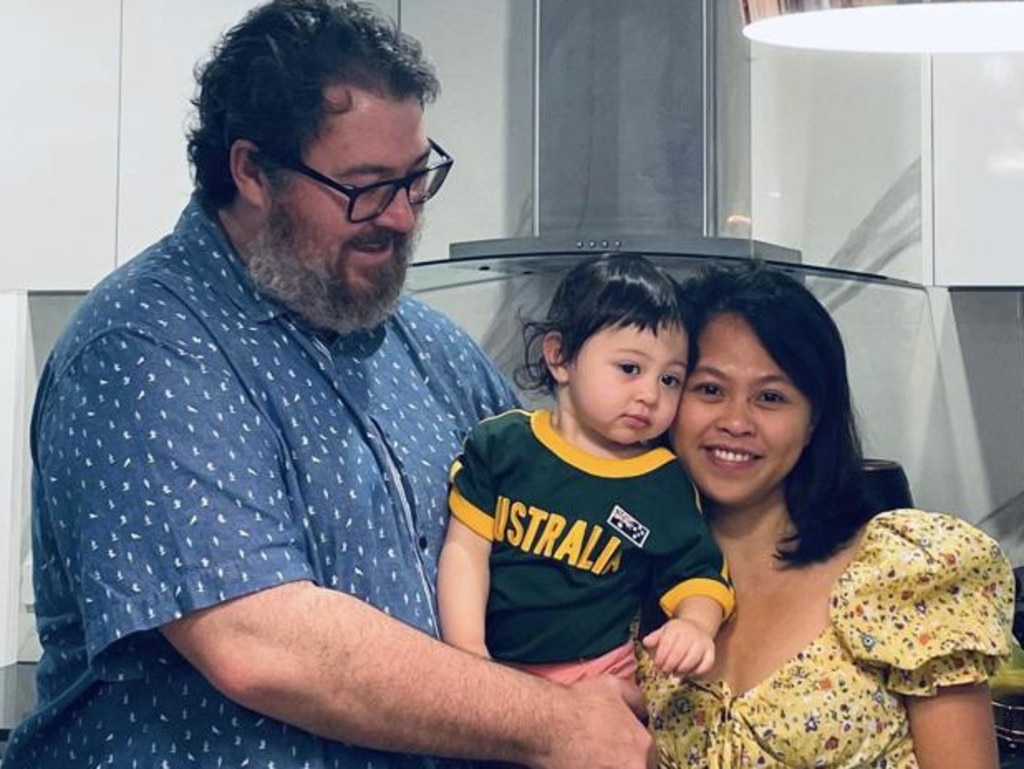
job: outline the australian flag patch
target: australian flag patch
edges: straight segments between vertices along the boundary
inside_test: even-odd
[[[615,504],[608,517],[607,523],[637,547],[642,548],[650,533],[650,529],[634,517],[620,506]]]

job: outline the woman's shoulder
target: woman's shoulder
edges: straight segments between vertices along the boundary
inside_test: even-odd
[[[833,601],[876,601],[885,595],[893,604],[913,603],[923,595],[939,592],[963,593],[960,588],[981,588],[980,593],[1012,600],[1013,580],[1011,567],[996,541],[976,527],[954,515],[910,509],[883,512],[867,523],[859,539],[858,551],[838,582]]]
[[[997,542],[988,535],[968,522],[951,514],[910,509],[898,509],[879,514],[867,523],[862,534],[860,550],[853,563],[869,567],[894,563],[899,564],[917,563],[923,567],[941,564],[950,569],[958,570],[958,564],[993,561],[1000,562],[1006,561]]]
[[[839,636],[855,658],[922,675],[927,665],[945,659],[941,666],[964,671],[963,655],[979,658],[975,668],[989,670],[1007,650],[1006,640],[1013,609],[1013,573],[997,542],[958,516],[907,509],[881,513],[867,524],[860,539],[858,552],[838,581],[832,595],[831,620]],[[951,683],[943,678],[923,684],[925,692],[934,683]],[[964,673],[964,682],[984,672]]]
[[[911,541],[921,541],[934,540],[940,543],[951,537],[955,539],[967,538],[995,544],[995,540],[974,525],[954,514],[942,512],[933,512],[911,508],[904,508],[880,513],[872,518],[866,526],[867,530],[878,532],[890,532]]]

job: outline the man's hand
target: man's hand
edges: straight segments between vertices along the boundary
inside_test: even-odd
[[[564,689],[568,701],[559,702],[555,712],[566,716],[565,721],[553,725],[550,752],[529,764],[540,769],[655,769],[656,759],[653,738],[639,719],[646,719],[646,705],[642,694],[635,684],[607,675],[570,685]]]
[[[709,671],[714,662],[715,656],[714,640],[706,631],[688,620],[672,618],[656,630],[650,633],[642,639],[643,646],[650,651],[655,667],[664,673],[678,675],[701,675]]]

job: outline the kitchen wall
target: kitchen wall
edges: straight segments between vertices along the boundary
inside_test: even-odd
[[[730,182],[719,187],[720,226],[800,251],[808,264],[881,273],[894,280],[888,284],[822,279],[810,283],[837,316],[848,341],[856,394],[869,453],[903,462],[920,506],[955,511],[999,536],[1017,564],[1024,563],[1021,524],[1024,501],[1024,338],[1018,277],[997,288],[949,288],[936,279],[936,259],[970,255],[997,253],[1024,265],[1005,202],[1024,199],[1013,170],[1018,132],[1011,130],[1024,96],[1024,64],[1012,57],[997,67],[1002,85],[987,92],[978,85],[989,69],[969,60],[935,62],[917,57],[869,57],[786,52],[756,48],[750,52],[749,83],[719,85],[750,103],[731,106],[722,151],[749,161],[749,180],[729,161]],[[0,663],[38,655],[21,575],[28,545],[27,416],[36,375],[58,329],[95,278],[170,228],[189,191],[183,137],[192,62],[205,54],[216,33],[253,3],[239,0],[7,0],[0,10],[21,34],[0,55],[4,71],[25,73],[0,83],[0,99],[25,118],[0,126],[5,145],[20,147],[0,182],[11,269],[0,279],[0,314],[7,343],[0,361],[0,609]],[[441,197],[429,207],[417,259],[444,259],[452,242],[532,235],[534,231],[534,3],[529,0],[380,0],[379,5],[422,40],[442,76],[443,96],[428,112],[429,132],[456,156],[456,167]],[[496,352],[515,332],[514,306],[506,297],[527,295],[499,281],[423,292],[420,296],[444,308]],[[1000,136],[1003,163],[998,185],[978,171],[980,160],[963,168],[954,161],[969,150],[977,159],[992,135]],[[963,125],[957,99],[969,97],[977,124]],[[999,189],[998,201],[982,205],[989,189]],[[537,307],[544,295],[539,291],[526,303]]]

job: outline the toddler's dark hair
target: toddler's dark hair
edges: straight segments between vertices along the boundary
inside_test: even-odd
[[[684,321],[677,284],[671,277],[645,257],[635,254],[611,254],[592,258],[577,264],[566,274],[557,288],[545,319],[525,322],[524,326],[525,364],[514,372],[514,382],[524,390],[554,392],[556,383],[543,357],[543,339],[550,332],[560,336],[563,362],[574,362],[585,341],[597,332],[610,327],[635,327],[656,333],[666,327],[684,328]]]

